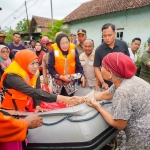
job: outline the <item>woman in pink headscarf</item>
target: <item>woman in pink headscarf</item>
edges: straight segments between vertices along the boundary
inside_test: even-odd
[[[0,79],[5,70],[9,65],[11,62],[10,57],[9,59],[10,51],[8,47],[4,45],[0,45]]]
[[[149,143],[150,135],[150,84],[145,81],[135,76],[136,69],[135,65],[129,57],[122,53],[115,52],[107,55],[103,58],[101,71],[103,78],[112,82],[113,84],[109,89],[103,92],[99,93],[95,95],[95,100],[91,100],[86,102],[89,106],[96,108],[101,114],[108,124],[120,130],[124,130],[126,134],[126,143],[121,149],[130,150],[128,149],[137,150],[146,150],[150,149],[150,141]],[[112,100],[112,113],[107,112],[100,104],[95,101],[97,100]]]

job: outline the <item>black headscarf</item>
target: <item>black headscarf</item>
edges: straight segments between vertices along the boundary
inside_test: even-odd
[[[65,37],[69,40],[67,41],[70,41],[67,35],[63,33],[59,33],[56,38],[56,43],[59,49],[62,51],[63,55],[68,55],[68,51],[63,51],[60,46],[60,42],[63,37]]]
[[[39,51],[38,52],[35,48],[35,52],[37,56],[39,56],[42,49],[42,45],[40,41],[35,41],[35,46],[36,44],[36,43],[40,43],[41,46],[41,50]]]

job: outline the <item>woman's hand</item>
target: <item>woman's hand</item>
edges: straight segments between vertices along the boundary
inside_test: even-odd
[[[43,109],[39,106],[36,106],[35,111],[35,113],[41,112],[45,112],[49,110],[47,109]]]
[[[66,107],[71,107],[77,105],[78,103],[76,98],[72,97],[63,96],[62,101],[68,106]]]
[[[67,77],[62,75],[60,75],[59,79],[60,79],[66,82],[70,82],[72,80]]]
[[[84,102],[85,100],[85,98],[84,97],[74,96],[71,98],[73,99],[78,103],[76,104],[80,104]]]
[[[64,102],[67,106],[68,107],[74,106],[80,103],[81,103],[81,99],[79,97],[75,96],[71,97],[59,95],[57,95],[57,100],[55,101],[60,101]],[[83,100],[83,99],[82,98],[82,100]]]
[[[102,107],[94,98],[92,99],[89,100],[91,101],[85,101],[87,105],[88,105],[95,108],[95,109],[99,109],[97,108]]]
[[[102,85],[102,89],[108,89],[109,87],[107,83],[103,82]]]

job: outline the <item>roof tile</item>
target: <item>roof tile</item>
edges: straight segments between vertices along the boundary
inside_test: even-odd
[[[66,23],[71,22],[77,20],[78,20],[95,16],[97,16],[114,12],[117,12],[125,10],[140,8],[146,6],[150,6],[150,0],[110,0],[93,0],[82,4],[76,9],[67,16],[65,17],[64,22]]]

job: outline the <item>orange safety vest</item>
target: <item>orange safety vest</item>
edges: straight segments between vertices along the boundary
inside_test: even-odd
[[[28,101],[29,97],[29,96],[18,91],[13,89],[8,89],[8,92],[13,95],[9,95],[8,93],[5,93],[4,98],[2,102],[1,107],[7,109],[15,109],[13,102],[14,99],[15,101],[15,102],[18,108],[18,110],[25,110],[25,107]],[[29,86],[36,87],[37,79],[39,75],[39,71],[37,71],[35,75],[34,75],[32,79],[31,80],[25,70],[22,69],[19,64],[15,61],[13,61],[8,67],[5,71],[3,75],[2,74],[1,83],[1,87],[3,87],[3,82],[7,74],[15,74],[21,77]]]
[[[57,72],[61,75],[67,75],[74,74],[75,72],[76,65],[75,58],[75,45],[71,43],[70,44],[69,50],[68,51],[68,55],[66,56],[63,55],[61,51],[58,47],[56,43],[52,45],[52,46],[54,50],[55,63],[54,67]]]

